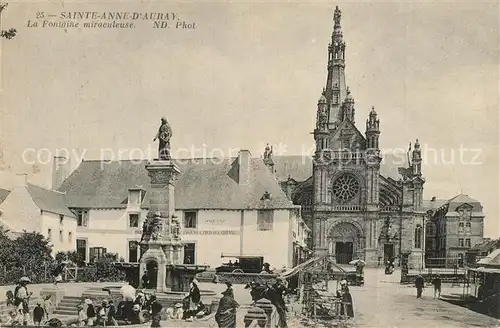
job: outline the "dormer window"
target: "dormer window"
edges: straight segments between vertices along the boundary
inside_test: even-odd
[[[128,204],[131,206],[139,206],[141,203],[142,199],[141,194],[142,190],[140,189],[129,189],[128,200]]]
[[[139,213],[129,213],[128,222],[128,226],[131,228],[138,228],[139,226]]]
[[[88,227],[89,216],[89,212],[86,210],[78,210],[76,211],[77,217],[77,226],[86,227]]]

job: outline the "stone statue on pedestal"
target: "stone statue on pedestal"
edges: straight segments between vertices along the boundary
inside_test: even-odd
[[[170,140],[172,136],[172,130],[166,118],[162,116],[161,120],[161,124],[155,137],[152,141],[159,139],[158,158],[160,160],[171,160],[170,151]]]

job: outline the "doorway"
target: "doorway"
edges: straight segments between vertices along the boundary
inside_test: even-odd
[[[353,243],[351,242],[336,242],[335,247],[335,251],[336,263],[339,264],[349,264],[349,262],[353,260]]]
[[[394,259],[394,244],[384,244],[384,265],[388,261],[392,259]]]
[[[148,274],[149,280],[149,288],[154,289],[158,288],[157,287],[158,268],[158,264],[154,261],[151,261],[146,264],[146,269]]]

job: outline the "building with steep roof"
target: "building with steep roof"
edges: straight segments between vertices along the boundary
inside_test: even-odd
[[[182,172],[175,184],[176,215],[183,220],[184,263],[204,263],[214,267],[221,265],[221,253],[239,255],[259,255],[275,267],[292,266],[305,259],[307,252],[306,240],[310,230],[300,217],[300,206],[294,205],[284,192],[262,159],[252,158],[250,152],[242,150],[237,158],[173,159],[175,163]],[[124,161],[106,162],[84,160],[62,184],[59,190],[64,192],[69,206],[78,216],[77,249],[87,260],[102,252],[119,253],[127,262],[137,262],[141,255],[137,245],[141,237],[143,223],[149,208],[150,180],[145,169],[146,161]]]
[[[64,252],[74,250],[77,223],[76,216],[67,206],[67,201],[63,193],[27,183],[25,174],[20,174],[16,185],[10,190],[1,189],[0,194],[0,224],[8,231],[10,236],[15,237],[24,232],[37,232],[50,239],[53,249],[54,254],[60,251]]]
[[[448,200],[439,200],[434,198],[424,204],[426,211],[426,257],[428,266],[441,266],[445,265],[450,266],[450,259],[458,265],[463,265],[466,255],[473,246],[479,245],[483,242],[484,230],[484,217],[483,208],[480,202],[464,194],[460,194]]]

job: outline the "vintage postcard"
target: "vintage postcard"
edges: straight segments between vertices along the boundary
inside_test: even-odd
[[[278,327],[495,327],[500,321],[499,120],[499,1],[177,1],[7,1],[0,3],[0,293],[0,326],[33,326]]]

